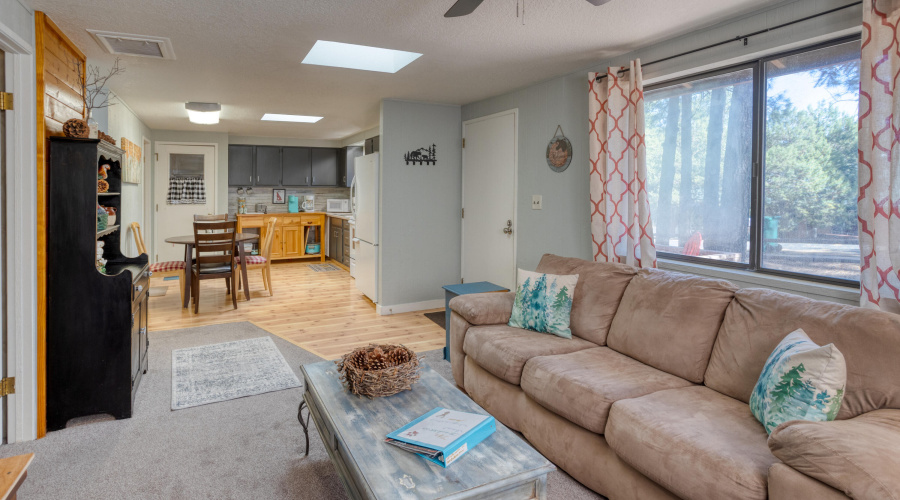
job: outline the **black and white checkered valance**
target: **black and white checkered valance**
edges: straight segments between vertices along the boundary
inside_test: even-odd
[[[173,205],[180,204],[205,204],[206,200],[204,178],[201,176],[170,176],[167,198],[167,204]]]

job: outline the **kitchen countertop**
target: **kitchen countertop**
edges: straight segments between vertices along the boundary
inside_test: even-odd
[[[341,219],[351,221],[351,223],[354,219],[352,213],[326,213],[327,216]]]

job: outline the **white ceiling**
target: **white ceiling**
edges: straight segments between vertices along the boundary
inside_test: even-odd
[[[470,16],[447,19],[442,15],[456,0],[91,0],[31,0],[31,8],[46,12],[95,64],[107,65],[113,60],[85,30],[92,29],[171,38],[177,59],[172,61],[123,56],[126,73],[110,82],[110,87],[153,129],[218,131],[239,135],[292,137],[311,139],[339,139],[378,125],[381,98],[395,98],[442,103],[465,104],[587,67],[606,58],[770,5],[781,0],[616,0],[596,8],[584,0],[527,0],[525,24],[516,17],[517,0],[487,0]],[[424,55],[395,75],[299,64],[317,39],[420,52]],[[207,126],[189,124],[184,106],[187,101],[218,102],[223,106],[220,124]],[[325,116],[316,124],[260,122],[265,112]]]

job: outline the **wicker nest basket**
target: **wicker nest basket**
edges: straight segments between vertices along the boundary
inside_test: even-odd
[[[369,346],[356,349],[336,361],[342,382],[351,393],[372,398],[390,396],[405,390],[410,390],[412,386],[419,378],[419,361],[415,353],[410,349],[402,345],[386,345],[370,344]]]

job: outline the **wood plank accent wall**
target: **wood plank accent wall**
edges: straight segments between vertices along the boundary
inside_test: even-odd
[[[46,302],[47,298],[46,279],[46,235],[47,137],[62,134],[63,123],[70,118],[85,118],[85,111],[81,94],[81,82],[84,77],[85,56],[43,12],[37,11],[35,15],[36,76],[37,152],[37,199],[36,203],[37,223],[37,424],[37,438],[46,436]],[[81,62],[81,70],[76,69],[75,62]]]

